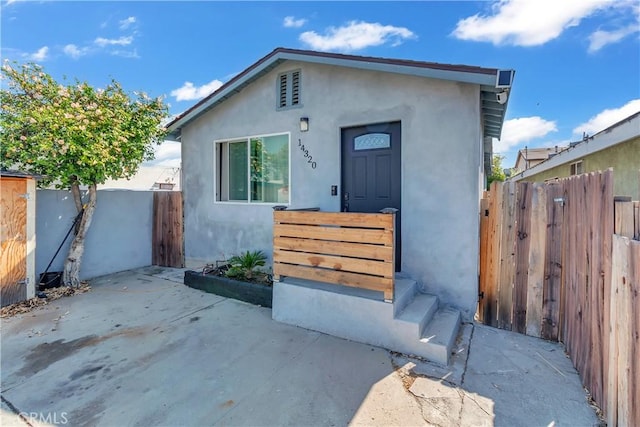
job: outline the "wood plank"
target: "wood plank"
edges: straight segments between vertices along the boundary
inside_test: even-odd
[[[605,385],[604,383],[603,338],[605,334],[604,329],[604,283],[602,275],[603,252],[602,251],[603,241],[601,222],[601,215],[603,206],[611,202],[604,197],[602,182],[602,174],[590,174],[588,210],[589,233],[591,237],[590,256],[590,293],[591,315],[589,328],[591,335],[592,350],[589,355],[591,369],[590,391],[593,399],[600,405],[603,399]]]
[[[640,240],[640,201],[634,201],[632,202],[633,206],[633,217],[634,227],[633,239],[636,240]]]
[[[618,348],[618,330],[619,300],[621,279],[620,275],[623,269],[623,260],[620,255],[620,240],[625,238],[614,234],[612,241],[612,249],[611,290],[609,320],[610,335],[608,361],[608,376],[607,399],[608,403],[606,411],[607,425],[614,426],[618,426],[618,363],[619,357]]]
[[[612,237],[614,233],[614,215],[613,194],[613,172],[611,168],[601,174],[601,190],[603,198],[603,205],[600,212],[601,222],[602,248],[602,269],[600,273],[603,278],[603,293],[604,297],[603,306],[603,352],[602,356],[603,360],[603,392],[602,401],[598,403],[605,413],[605,415],[609,406],[608,401],[609,397],[607,392],[609,379],[609,362],[610,340],[611,331],[610,328],[611,283],[612,277],[611,271],[612,241]]]
[[[352,227],[365,228],[375,228],[392,229],[394,224],[394,215],[390,214],[363,213],[347,212],[326,212],[304,211],[274,211],[274,222],[282,224],[315,225],[322,225]]]
[[[631,341],[630,303],[631,299],[629,277],[630,279],[630,243],[628,238],[615,235],[613,241],[613,279],[616,290],[616,320],[615,324],[617,357],[615,361],[617,370],[617,389],[616,393],[617,407],[616,415],[618,425],[629,426],[629,385],[629,348],[631,348]]]
[[[564,187],[562,196],[564,205],[563,210],[564,217],[563,226],[565,229],[562,235],[562,258],[568,261],[562,270],[562,282],[564,286],[561,287],[560,298],[560,311],[562,311],[561,322],[558,333],[558,338],[562,340],[565,344],[567,353],[573,358],[575,356],[572,352],[575,340],[573,335],[575,331],[573,315],[576,304],[577,296],[577,292],[573,278],[573,271],[576,267],[572,261],[575,251],[575,243],[576,235],[572,233],[571,222],[575,215],[576,205],[577,201],[573,197],[573,191],[569,180],[563,180],[561,185]]]
[[[490,190],[491,196],[489,202],[489,237],[487,250],[488,254],[487,267],[485,303],[485,323],[491,326],[498,327],[498,285],[500,274],[500,249],[502,230],[502,210],[503,190],[504,184],[500,182],[494,181],[491,185]]]
[[[634,238],[634,206],[633,202],[621,201],[616,201],[614,204],[615,222],[614,229],[616,234],[630,238]]]
[[[273,256],[274,262],[292,264],[311,267],[319,267],[339,271],[352,272],[392,278],[394,277],[393,264],[390,262],[383,262],[379,261],[337,256],[306,253],[282,250],[274,252]]]
[[[546,247],[545,268],[543,288],[542,328],[541,333],[542,338],[555,341],[558,337],[560,300],[562,273],[562,257],[563,203],[553,199],[563,198],[563,185],[554,183],[547,186],[547,226]]]
[[[591,314],[591,310],[589,296],[589,289],[590,285],[587,271],[589,271],[587,249],[589,236],[588,235],[589,230],[587,225],[586,216],[587,209],[586,204],[586,181],[589,175],[581,175],[575,179],[574,188],[574,195],[578,200],[575,221],[569,221],[570,225],[572,229],[571,233],[576,236],[576,252],[574,256],[574,260],[576,267],[573,273],[575,284],[578,291],[578,309],[575,313],[575,320],[578,326],[577,329],[579,337],[579,341],[577,348],[583,349],[587,348],[591,349],[591,335],[588,327]],[[589,352],[583,351],[576,351],[577,356],[576,361],[583,378],[583,383],[590,388],[591,371],[591,367],[589,363]]]
[[[296,266],[287,264],[273,263],[274,275],[283,276],[288,276],[337,284],[362,288],[384,292],[388,292],[393,289],[393,279],[385,278],[353,273],[300,266]]]
[[[289,225],[282,224],[274,224],[273,231],[275,237],[288,237],[314,239],[332,241],[338,241],[373,244],[379,244],[392,247],[394,242],[393,235],[393,231],[389,230],[368,229],[346,228],[315,226]]]
[[[527,300],[526,323],[526,334],[535,337],[540,337],[541,332],[542,320],[543,287],[544,277],[545,253],[547,221],[547,203],[546,192],[544,184],[535,183],[533,189],[532,188],[530,238],[527,278]]]
[[[479,265],[480,267],[479,276],[478,295],[479,293],[477,316],[479,322],[486,323],[485,319],[487,318],[489,304],[487,302],[487,282],[489,262],[489,238],[490,234],[489,229],[489,202],[490,192],[484,190],[480,208],[480,242]]]
[[[21,282],[27,278],[27,199],[21,196],[27,193],[27,180],[2,177],[0,185],[0,218],[1,222],[0,241],[1,245],[0,260],[0,300],[2,306],[25,300],[26,296],[26,284]]]
[[[533,184],[528,182],[522,182],[517,184],[516,210],[515,215],[517,232],[516,230],[515,267],[515,274],[513,294],[513,330],[523,334],[526,332],[526,319],[528,284],[529,255],[531,236],[531,205]]]
[[[181,192],[167,191],[159,191],[154,192],[153,203],[154,216],[153,220],[152,241],[152,263],[155,265],[180,268],[184,266],[183,222],[183,215],[182,196]]]
[[[515,275],[515,242],[516,238],[515,215],[516,193],[516,186],[514,182],[510,181],[504,184],[503,193],[503,205],[502,230],[500,249],[500,274],[498,294],[498,328],[511,330],[512,324],[513,290]]]
[[[338,255],[390,262],[393,260],[393,248],[388,246],[375,245],[360,243],[340,242],[284,237],[274,237],[274,250],[291,250],[295,251],[331,255]]]
[[[630,372],[628,377],[629,385],[629,425],[640,426],[640,241],[635,240],[630,242],[630,248],[631,252],[630,257],[629,271],[630,297],[629,303],[630,309],[629,319],[631,323],[630,332],[630,338],[631,342],[628,356]]]

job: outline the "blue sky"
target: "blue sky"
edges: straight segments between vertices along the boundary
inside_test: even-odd
[[[636,0],[515,0],[468,2],[449,1],[433,2],[181,2],[159,1],[127,2],[93,1],[89,2],[1,0],[1,59],[38,62],[56,78],[77,78],[99,87],[115,77],[129,91],[140,90],[155,96],[164,95],[173,115],[181,112],[278,46],[384,57],[516,69],[502,140],[494,142],[494,151],[505,154],[504,167],[513,166],[518,148],[563,145],[582,138],[583,131],[591,135],[640,110],[640,3]],[[167,142],[157,151],[157,164],[178,165],[179,145]]]

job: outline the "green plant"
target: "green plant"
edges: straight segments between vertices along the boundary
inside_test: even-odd
[[[227,277],[252,280],[250,279],[254,279],[256,274],[259,273],[259,268],[265,265],[267,257],[262,251],[259,250],[255,251],[247,251],[240,255],[236,255],[229,259],[230,268],[226,272]]]

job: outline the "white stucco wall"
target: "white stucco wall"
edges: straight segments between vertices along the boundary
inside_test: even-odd
[[[402,271],[420,282],[425,290],[438,295],[442,302],[462,308],[465,318],[470,319],[476,310],[479,234],[478,201],[482,175],[482,143],[480,121],[479,86],[315,64],[286,62],[184,128],[182,134],[183,187],[185,208],[185,249],[187,258],[212,262],[248,249],[261,249],[270,254],[272,250],[272,205],[215,203],[214,140],[283,132],[291,132],[290,166],[291,170],[290,199],[292,208],[319,207],[325,211],[340,211],[340,197],[330,195],[330,185],[340,185],[340,128],[380,122],[401,121],[402,144]],[[302,69],[301,96],[303,107],[276,111],[276,78],[279,72]],[[298,147],[299,138],[318,165],[312,170]],[[299,120],[303,115],[310,118],[310,131],[303,133],[299,132]]]
[[[90,227],[87,232],[80,274],[81,279],[88,279],[125,270],[151,265],[152,249],[153,191],[98,190],[96,209]],[[37,246],[35,252],[36,277],[43,273],[69,230],[77,214],[72,194],[68,191],[56,190],[37,190],[36,227]],[[63,267],[73,235],[70,235],[48,271],[62,271]]]

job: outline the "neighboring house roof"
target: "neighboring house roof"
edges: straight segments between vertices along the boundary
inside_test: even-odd
[[[108,180],[103,184],[99,185],[99,190],[107,190],[118,189],[142,191],[171,189],[175,190],[179,190],[181,185],[180,178],[180,168],[174,167],[152,166],[141,166],[136,174],[129,179]]]
[[[560,150],[565,148],[561,148],[557,147],[534,148],[530,148],[526,147],[523,149],[519,149],[515,165],[515,169],[519,171],[535,165],[539,163],[544,160],[548,159],[552,154],[557,154]],[[522,168],[518,167],[521,165],[525,166]],[[530,161],[529,165],[526,164]]]
[[[640,137],[640,112],[638,112],[583,140],[571,143],[568,148],[542,162],[524,171],[518,173],[511,178],[516,181],[539,173],[557,166],[578,160],[588,155],[622,143],[634,138]]]
[[[33,174],[25,172],[14,170],[9,170],[1,169],[0,172],[0,176],[4,177],[23,178],[41,179],[42,177],[41,175]]]
[[[182,127],[235,94],[254,81],[287,60],[338,66],[409,75],[481,85],[482,116],[484,136],[500,138],[507,104],[509,87],[498,87],[498,79],[501,71],[510,73],[508,86],[510,86],[514,71],[463,65],[444,64],[419,61],[350,55],[283,48],[277,48],[270,53],[237,75],[228,82],[168,123],[166,127],[170,132],[170,137],[177,138]],[[502,94],[500,102],[498,100],[498,94]]]

